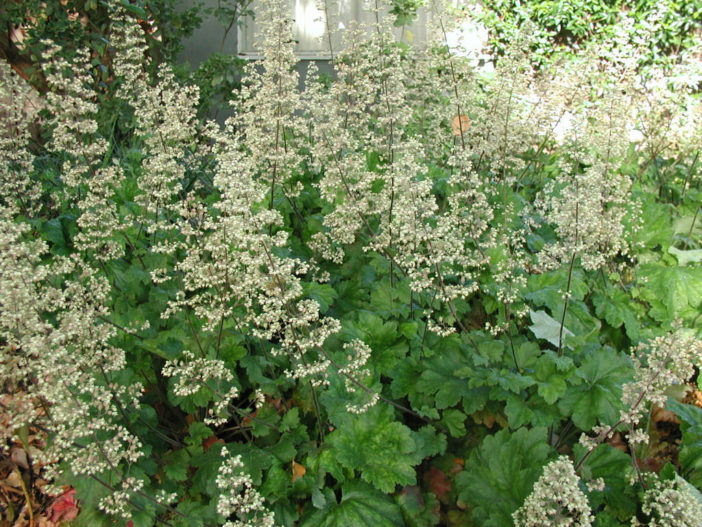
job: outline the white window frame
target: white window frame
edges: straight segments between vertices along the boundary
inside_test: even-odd
[[[305,48],[304,37],[299,37],[300,27],[295,15],[308,17],[308,24],[316,24],[311,28],[317,32],[322,31],[326,27],[324,19],[314,21],[314,17],[324,14],[315,8],[315,0],[288,0],[291,16],[294,20],[293,31],[294,37],[300,41],[296,54],[301,60],[331,60],[331,54],[323,41],[318,49]],[[238,27],[237,44],[237,54],[240,58],[255,60],[262,58],[262,54],[255,46],[255,35],[256,31],[255,18],[246,17]],[[372,13],[367,10],[363,9],[363,0],[338,0],[340,13],[337,23],[341,29],[340,33],[347,27],[352,20],[371,21]],[[407,28],[395,28],[396,38],[403,39],[407,42],[407,30],[413,35],[412,42],[422,42],[426,40],[427,22],[427,13],[425,9],[420,8],[414,23]],[[341,49],[341,38],[337,37],[333,44],[335,53]],[[250,8],[256,13],[257,0],[254,0]]]

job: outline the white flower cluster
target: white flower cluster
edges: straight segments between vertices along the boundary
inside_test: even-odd
[[[89,267],[79,257],[55,258],[53,264],[41,263],[47,249],[45,242],[22,239],[29,226],[13,222],[7,210],[0,210],[0,337],[8,344],[0,350],[0,384],[12,391],[21,386],[22,396],[15,399],[9,414],[9,428],[0,432],[3,445],[17,429],[30,424],[39,424],[51,433],[52,440],[38,460],[48,464],[61,459],[74,475],[96,476],[115,471],[124,463],[134,463],[142,456],[140,440],[125,427],[124,415],[139,406],[140,385],[122,386],[114,381],[114,377],[125,365],[124,351],[110,344],[115,329],[103,321],[109,314],[106,306],[110,298],[109,284],[98,271]],[[48,477],[57,476],[59,465],[47,466]],[[124,493],[134,485],[130,483],[118,492]],[[123,501],[120,496],[114,496],[114,503]],[[107,498],[106,508],[115,505]]]
[[[90,57],[87,51],[80,49],[70,63],[60,52],[61,48],[50,41],[44,41],[45,48],[42,66],[50,90],[46,95],[47,106],[51,113],[49,124],[52,128],[51,140],[47,146],[53,151],[66,157],[60,174],[64,184],[63,191],[69,200],[76,201],[80,212],[77,222],[80,229],[74,240],[80,250],[91,250],[101,261],[119,258],[123,252],[122,244],[116,240],[116,235],[123,227],[116,209],[115,191],[119,188],[124,176],[118,164],[104,166],[103,161],[110,147],[108,141],[100,135],[95,117],[99,108],[95,101],[96,93],[91,87],[90,66]]]
[[[637,346],[632,352],[632,360],[634,364],[634,382],[623,385],[622,401],[626,409],[622,412],[621,422],[636,426],[651,405],[664,407],[667,401],[666,389],[673,385],[686,383],[694,374],[696,365],[702,364],[702,342],[681,327],[681,322],[676,320],[672,331]],[[629,437],[629,441],[648,442],[648,434],[643,433]]]
[[[646,526],[651,527],[697,527],[702,524],[702,506],[692,493],[690,489],[690,485],[682,480],[673,480],[661,481],[655,477],[652,485],[644,493],[642,511],[651,517]],[[635,519],[631,521],[633,526],[643,525]]]
[[[173,389],[174,394],[181,397],[192,395],[203,389],[211,391],[217,400],[213,408],[204,420],[207,424],[220,425],[227,421],[230,417],[227,409],[232,400],[238,396],[240,390],[235,386],[230,387],[226,393],[221,393],[207,381],[212,380],[230,382],[234,381],[234,376],[223,361],[209,358],[201,358],[195,359],[193,352],[183,351],[181,360],[173,360],[166,362],[161,373],[166,377],[176,377]]]
[[[266,509],[263,498],[253,486],[253,482],[250,476],[242,471],[243,465],[240,456],[232,457],[227,450],[223,448],[222,453],[225,459],[220,466],[216,480],[216,484],[220,492],[217,503],[217,512],[227,520],[222,527],[274,527],[275,521],[273,513]]]
[[[683,329],[681,321],[676,320],[671,331],[650,341],[641,343],[633,349],[631,355],[634,366],[634,382],[626,383],[622,388],[622,403],[624,408],[617,423],[600,425],[593,427],[594,438],[583,432],[580,438],[580,443],[587,451],[580,463],[600,444],[611,437],[620,425],[628,425],[629,431],[627,439],[632,448],[647,444],[650,440],[649,431],[636,427],[652,406],[664,407],[667,401],[666,391],[670,386],[684,384],[694,375],[696,365],[702,364],[702,341],[696,338],[688,331]]]
[[[101,498],[99,502],[99,507],[108,514],[121,517],[128,520],[131,519],[132,511],[129,506],[129,498],[135,493],[140,491],[144,485],[144,481],[133,477],[128,477],[123,479],[119,489],[105,497]]]
[[[575,473],[571,460],[566,456],[561,456],[544,467],[543,474],[535,484],[532,492],[521,507],[512,514],[516,527],[590,527],[594,520],[587,498],[579,486],[579,478]]]
[[[257,37],[264,58],[259,62],[248,64],[244,73],[243,84],[240,95],[233,104],[235,114],[227,122],[227,130],[230,136],[229,141],[235,143],[245,154],[241,161],[245,164],[238,170],[249,171],[257,176],[258,182],[266,187],[270,193],[268,206],[272,210],[277,191],[287,198],[297,196],[299,189],[292,179],[304,159],[300,152],[301,139],[306,138],[307,126],[301,115],[303,106],[298,84],[293,27],[293,20],[289,18],[287,3],[275,2],[261,2],[257,22],[259,30]]]
[[[702,341],[694,337],[691,332],[682,328],[682,322],[678,320],[673,323],[673,329],[667,333],[646,342],[642,342],[632,350],[631,357],[634,367],[634,382],[626,383],[622,388],[622,403],[624,407],[617,423],[597,426],[591,430],[596,434],[594,438],[582,433],[580,443],[590,452],[613,434],[616,428],[621,425],[628,425],[630,429],[627,439],[632,446],[647,443],[650,439],[647,431],[636,427],[652,406],[664,407],[668,399],[666,391],[670,386],[684,384],[694,375],[695,366],[702,363]]]
[[[702,364],[702,341],[695,338],[691,331],[683,330],[681,321],[675,320],[671,331],[647,342],[643,342],[632,350],[632,359],[634,366],[634,381],[623,386],[622,401],[624,408],[617,423],[609,425],[600,425],[593,428],[595,438],[582,433],[579,441],[587,451],[578,463],[578,468],[598,445],[612,436],[621,424],[629,427],[627,439],[635,456],[637,446],[649,444],[650,438],[647,430],[636,428],[652,406],[664,407],[667,400],[666,390],[671,386],[686,383],[694,374],[696,365]],[[655,480],[654,485],[645,490],[643,511],[655,517],[649,525],[661,527],[682,527],[700,524],[702,511],[698,502],[690,496],[688,488],[680,488],[676,481],[662,482]],[[634,458],[635,472],[630,480],[632,484],[641,480]],[[691,523],[684,523],[685,518],[691,518]],[[634,519],[631,525],[640,525]]]
[[[377,16],[375,24],[350,28],[345,31],[346,47],[334,60],[337,79],[326,91],[312,81],[307,93],[307,102],[311,125],[313,166],[324,167],[319,192],[332,208],[324,217],[325,230],[315,234],[314,247],[320,257],[343,261],[343,246],[365,239],[364,249],[382,254],[391,262],[391,272],[406,275],[414,292],[436,291],[438,300],[447,303],[472,295],[478,290],[477,275],[489,262],[485,249],[496,245],[495,237],[486,236],[493,216],[483,180],[470,170],[470,156],[479,152],[467,148],[468,121],[463,114],[469,107],[468,99],[477,92],[468,61],[451,61],[451,71],[461,67],[452,80],[442,78],[436,72],[449,69],[445,59],[427,50],[404,50],[395,46],[390,17]],[[450,174],[451,192],[443,209],[433,190],[434,182],[427,172],[428,164],[436,159]],[[460,144],[447,124],[457,117],[466,129],[459,130]],[[367,152],[377,155],[376,167],[369,167]],[[431,323],[440,332],[450,331],[450,326]],[[387,2],[377,2],[373,10],[383,11]],[[453,152],[446,149],[451,143],[456,147]]]
[[[35,120],[39,111],[37,97],[32,97],[30,88],[23,83],[7,63],[0,61],[0,118],[3,124],[0,134],[0,190],[0,203],[14,212],[31,213],[37,208],[41,192],[41,186],[32,181],[30,176],[33,162],[33,157],[28,148],[31,137],[31,131],[27,123]]]
[[[563,141],[564,154],[558,175],[543,191],[537,203],[537,208],[547,221],[556,226],[558,241],[547,245],[539,255],[540,264],[545,268],[555,268],[566,262],[576,253],[585,269],[593,270],[612,264],[615,256],[629,254],[629,244],[624,219],[627,215],[632,181],[618,170],[629,145],[628,126],[632,118],[631,109],[638,103],[634,88],[634,67],[624,47],[615,58],[600,49],[591,49],[576,64],[569,64],[566,77],[572,77],[566,85],[574,83],[573,74],[580,78],[575,94],[569,98],[567,108],[571,122]],[[595,81],[599,89],[592,94],[588,81]]]
[[[350,395],[358,392],[358,386],[352,381],[361,382],[355,377],[364,371],[366,364],[372,353],[371,348],[362,341],[355,338],[352,342],[343,344],[343,349],[346,354],[347,361],[345,366],[338,368],[338,373],[344,376],[346,388]],[[346,408],[350,413],[360,414],[364,413],[378,402],[379,398],[378,394],[374,392],[371,393],[364,390],[365,401],[360,404],[347,403]]]
[[[185,350],[182,354],[183,360],[168,360],[162,369],[162,374],[167,377],[177,377],[173,391],[175,395],[183,397],[197,393],[210,379],[232,381],[233,377],[232,373],[227,368],[224,361],[204,358],[195,359],[193,353]]]
[[[137,125],[136,130],[144,141],[142,166],[143,172],[136,182],[141,192],[135,199],[142,209],[135,220],[149,233],[160,233],[165,234],[153,250],[171,254],[181,245],[174,240],[178,229],[186,226],[190,218],[181,218],[183,189],[187,167],[198,162],[199,158],[209,152],[203,145],[198,145],[196,139],[199,129],[196,111],[199,95],[197,87],[180,85],[169,67],[162,64],[157,73],[155,82],[150,82],[143,65],[147,48],[141,29],[119,8],[117,12],[113,38],[115,50],[115,73],[122,78],[118,94],[133,107]]]
[[[339,320],[321,316],[318,302],[303,298],[302,278],[316,273],[314,263],[280,255],[288,240],[281,215],[276,208],[276,200],[282,198],[293,204],[298,191],[291,178],[301,169],[300,142],[306,132],[300,125],[300,99],[296,77],[290,72],[295,60],[291,24],[281,4],[272,1],[261,21],[264,60],[249,72],[247,84],[237,105],[237,115],[228,120],[224,132],[210,130],[217,162],[213,183],[220,196],[211,215],[197,198],[184,200],[179,211],[181,232],[186,235],[187,253],[175,265],[175,275],[181,280],[183,290],[162,315],[165,319],[181,309],[190,309],[205,322],[204,330],[212,330],[227,320],[235,320],[240,330],[249,330],[255,337],[276,342],[273,354],[284,354],[291,359],[292,367],[288,373],[292,378],[323,377],[329,365],[320,350],[328,337],[340,329]],[[167,92],[173,88],[163,87],[158,91]],[[156,277],[159,281],[165,278],[157,273]]]

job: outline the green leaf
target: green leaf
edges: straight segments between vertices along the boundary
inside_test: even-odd
[[[221,445],[215,444],[205,452],[193,455],[189,463],[197,469],[191,481],[192,482],[191,491],[195,493],[200,493],[205,494],[211,497],[218,495],[219,491],[215,483],[219,468],[222,462]]]
[[[295,448],[293,436],[289,433],[284,433],[276,445],[269,449],[272,454],[279,460],[282,462],[289,462],[294,458],[297,452]]]
[[[247,351],[245,347],[234,343],[227,339],[222,344],[220,352],[220,356],[226,363],[233,364],[243,358],[247,355]]]
[[[641,198],[642,208],[642,218],[644,222],[643,228],[637,233],[637,241],[642,243],[649,249],[654,248],[659,245],[664,248],[669,246],[673,240],[673,228],[671,220],[672,213],[671,209],[671,205],[658,203],[651,194],[646,194]]]
[[[107,515],[98,508],[99,499],[111,494],[110,490],[93,478],[81,475],[70,476],[70,484],[76,488],[76,495],[80,502],[81,510],[76,520],[71,521],[71,525],[90,527],[114,525],[114,518]],[[146,527],[154,525],[155,505],[140,495],[133,495],[129,498],[135,506],[131,511],[135,526]],[[113,489],[119,487],[125,475],[118,468],[116,472],[111,470],[100,474],[99,479]],[[128,476],[146,482],[142,490],[146,493],[153,492],[145,475],[133,465],[129,469]],[[136,512],[140,512],[137,517]]]
[[[545,381],[538,384],[538,394],[549,404],[553,404],[567,391],[567,385],[563,376],[554,374]]]
[[[291,476],[281,464],[276,461],[268,471],[260,490],[266,496],[285,497],[287,493],[286,490],[291,482]]]
[[[326,313],[338,295],[332,286],[328,284],[322,284],[314,282],[303,283],[303,288],[304,296],[308,297],[317,302],[320,307],[320,313]]]
[[[563,266],[560,268],[550,272],[530,276],[528,280],[528,291],[526,298],[538,306],[544,305],[552,310],[563,303],[563,292],[566,288],[568,281],[568,266]],[[588,292],[587,286],[584,280],[583,271],[573,268],[570,283],[571,300],[582,300]]]
[[[381,178],[378,178],[373,181],[370,187],[370,191],[375,194],[380,193],[385,186],[385,180]]]
[[[268,452],[257,447],[252,443],[230,443],[226,446],[232,456],[241,456],[241,460],[244,466],[243,471],[250,475],[255,485],[260,485],[262,480],[262,473],[272,465],[276,458]]]
[[[448,408],[458,404],[462,399],[476,405],[478,410],[484,405],[486,398],[485,393],[470,385],[468,381],[473,375],[472,362],[467,351],[456,347],[450,347],[423,361],[419,365],[420,375],[415,371],[413,379],[407,379],[410,381],[415,380],[415,390],[420,393],[435,394],[435,408],[440,409]]]
[[[62,246],[66,245],[62,223],[57,217],[42,224],[39,230],[43,234],[43,238],[55,245]]]
[[[533,367],[538,359],[542,352],[537,343],[530,341],[526,341],[516,347],[515,353],[518,366],[523,369],[528,369]]]
[[[254,437],[265,437],[269,435],[274,431],[281,419],[275,407],[271,405],[265,405],[258,410],[254,419],[251,420],[251,432]]]
[[[203,423],[198,421],[195,421],[189,425],[189,435],[186,439],[186,444],[193,446],[197,446],[201,445],[203,440],[208,438],[214,435],[212,431],[208,426]]]
[[[164,457],[165,464],[163,468],[165,476],[169,479],[178,482],[185,481],[188,477],[188,469],[190,456],[184,448],[179,450],[175,451]]]
[[[409,322],[404,322],[399,325],[399,331],[403,336],[409,340],[417,336],[418,326],[417,322],[411,321]]]
[[[398,363],[390,373],[390,376],[393,380],[391,384],[391,392],[393,397],[396,398],[407,396],[413,408],[425,416],[435,419],[439,419],[439,413],[435,406],[434,397],[430,395],[417,390],[417,380],[422,370],[420,363],[412,357],[407,357],[406,359]]]
[[[137,17],[141,19],[147,19],[149,15],[141,6],[135,5],[131,3],[126,0],[121,0],[120,4],[124,9]]]
[[[324,508],[304,517],[299,527],[405,527],[400,508],[387,496],[370,486],[359,481],[350,481],[342,486],[342,497],[340,503],[327,503]]]
[[[355,323],[345,319],[339,337],[346,342],[357,338],[368,344],[373,351],[369,364],[382,374],[394,367],[406,357],[409,348],[406,339],[399,334],[397,322],[393,321],[386,322],[377,314],[367,311],[359,311]]]
[[[673,411],[682,422],[683,431],[688,430],[697,434],[702,434],[702,409],[694,405],[682,403],[674,399],[669,397],[667,402],[666,409]]]
[[[681,403],[669,397],[666,408],[673,411],[681,421],[682,438],[679,449],[679,461],[681,473],[685,478],[698,488],[702,488],[702,409],[692,405]]]
[[[465,464],[465,469],[456,477],[456,486],[459,500],[471,506],[475,524],[487,527],[512,527],[513,523],[511,515],[524,501],[531,491],[534,484],[541,474],[543,465],[554,452],[547,442],[547,429],[542,427],[529,430],[522,428],[514,432],[504,429],[492,436],[487,436],[478,447],[471,452]]]
[[[336,501],[335,500],[333,492],[331,489],[325,488],[323,493],[319,488],[313,488],[311,492],[311,500],[313,507],[319,509],[323,509],[327,503],[328,503],[332,500]]]
[[[434,493],[430,492],[422,493],[420,488],[416,486],[407,486],[402,491],[395,499],[402,511],[404,518],[407,527],[430,527],[439,523],[440,519],[440,504]]]
[[[335,457],[335,451],[326,448],[318,453],[317,457],[308,458],[308,462],[317,462],[319,471],[322,477],[329,472],[336,480],[343,483],[346,479],[343,468]]]
[[[620,522],[617,518],[608,511],[604,511],[597,514],[593,527],[628,527],[631,525],[630,521],[625,522]]]
[[[621,386],[631,378],[632,369],[628,358],[622,354],[610,348],[601,348],[588,356],[576,371],[576,376],[583,380],[581,384],[570,387],[559,403],[559,409],[565,415],[571,415],[574,424],[584,431],[590,430],[598,422],[609,424],[615,423],[618,418],[621,407]]]
[[[607,291],[606,295],[598,292],[593,295],[593,302],[597,316],[605,319],[608,324],[614,328],[618,328],[624,325],[628,336],[632,341],[638,341],[640,334],[640,325],[637,318],[636,313],[632,308],[633,301],[627,292],[618,288]]]
[[[113,263],[110,269],[114,277],[116,287],[120,289],[122,293],[134,301],[137,299],[145,300],[144,294],[148,292],[151,287],[151,278],[148,272],[136,264],[130,265],[123,262],[119,261]]]
[[[524,296],[536,306],[545,306],[554,317],[553,321],[543,318],[543,322],[552,328],[545,329],[546,333],[542,338],[550,341],[554,346],[558,346],[561,318],[564,307],[564,298],[563,291],[567,288],[568,278],[568,268],[565,266],[553,272],[530,277],[528,284],[528,293]],[[565,327],[578,337],[575,339],[564,331],[563,340],[571,347],[577,344],[582,344],[586,341],[596,341],[597,339],[600,322],[590,314],[587,306],[582,300],[588,292],[588,288],[585,284],[582,270],[574,269],[571,278],[570,291],[571,297],[568,303],[565,321]]]
[[[530,316],[533,323],[529,328],[537,338],[546,340],[555,347],[559,346],[560,339],[561,323],[557,321],[550,316],[543,310],[536,311],[530,310]],[[570,347],[566,341],[566,337],[575,335],[567,328],[563,326],[563,340],[562,344],[567,347]]]
[[[427,425],[414,432],[413,433],[413,438],[417,447],[417,457],[423,459],[437,455],[443,455],[446,449],[447,443],[445,434],[439,433],[431,425]]]
[[[688,234],[690,234],[690,239],[694,241],[698,240],[702,238],[702,222],[699,221],[698,214],[694,213],[690,213],[675,220],[673,226],[674,235],[679,239],[686,240],[688,239]]]
[[[157,348],[154,352],[160,351],[159,355],[163,358],[168,360],[172,360],[180,357],[183,351],[183,346],[182,341],[170,337],[166,337],[166,340],[160,343]]]
[[[478,344],[479,355],[485,359],[484,365],[493,364],[500,362],[503,356],[505,348],[505,344],[499,340],[488,340],[490,341],[485,341]]]
[[[392,397],[397,398],[409,395],[411,401],[417,392],[416,385],[420,370],[419,362],[414,358],[410,356],[405,360],[400,362],[391,370],[390,375],[392,379],[391,386]]]
[[[77,518],[70,523],[79,527],[99,527],[113,525],[113,520],[98,508],[99,500],[110,494],[108,489],[91,478],[81,475],[70,476],[70,485],[76,489],[76,497],[80,500],[81,510]],[[101,480],[110,485],[115,485],[119,484],[119,476],[110,472],[101,476]]]
[[[401,423],[394,421],[392,409],[388,405],[378,404],[364,414],[354,416],[328,436],[328,443],[339,463],[346,468],[359,471],[363,480],[370,483],[383,492],[392,493],[397,484],[406,485],[416,484],[416,475],[413,466],[422,461],[410,429]]]
[[[132,511],[130,518],[134,527],[150,527],[154,525],[156,516],[155,505],[149,502],[146,503],[146,508],[142,503],[138,503],[138,500],[132,498],[132,503],[139,506],[140,508]]]
[[[171,522],[178,527],[201,527],[205,525],[205,521],[214,522],[217,518],[215,508],[216,500],[211,500],[208,506],[193,500],[184,500],[177,505],[176,510],[186,517],[174,516]]]
[[[326,388],[319,396],[319,400],[327,412],[329,422],[334,426],[339,427],[346,423],[354,417],[354,413],[348,412],[349,405],[359,407],[365,404],[369,401],[371,396],[363,390],[356,390],[350,393],[344,378],[340,376],[334,376],[329,378],[329,384]],[[374,381],[364,383],[374,393],[379,393],[382,389],[380,382]],[[314,410],[312,406],[309,410]]]
[[[463,437],[466,433],[465,423],[466,415],[459,410],[445,410],[443,413],[443,417],[441,423],[447,427],[452,437]]]
[[[370,302],[376,313],[385,318],[392,316],[399,316],[405,319],[409,314],[409,305],[410,295],[408,286],[402,282],[395,282],[392,287],[389,280],[382,280],[374,284],[371,291]]]
[[[659,264],[645,264],[640,266],[640,274],[646,278],[646,284],[641,289],[642,296],[651,306],[650,314],[655,319],[662,322],[671,321],[675,316],[690,317],[695,316],[702,300],[702,267],[670,267]]]
[[[532,420],[534,414],[522,397],[520,396],[510,394],[507,399],[505,407],[505,415],[507,416],[509,427],[515,429],[530,423]]]
[[[490,386],[498,386],[506,392],[510,392],[516,394],[520,394],[525,389],[535,384],[537,382],[531,377],[504,369],[499,370],[491,369],[487,373],[486,384]],[[496,396],[495,392],[492,392],[491,397],[495,397]],[[500,400],[504,400],[506,393],[505,396],[500,398]]]
[[[280,431],[283,432],[294,430],[300,423],[299,412],[299,408],[295,407],[286,412],[281,421],[280,427]]]

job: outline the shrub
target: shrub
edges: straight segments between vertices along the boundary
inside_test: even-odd
[[[541,0],[526,2],[515,0],[488,0],[483,3],[482,20],[490,30],[492,48],[499,54],[503,53],[516,32],[526,23],[533,23],[535,30],[532,60],[538,64],[546,64],[562,53],[573,53],[587,45],[589,41],[604,42],[615,39],[623,33],[630,41],[641,43],[646,51],[639,56],[642,62],[664,64],[680,52],[699,44],[699,25],[702,20],[702,4],[698,0],[622,2],[618,0],[571,0],[565,1]]]

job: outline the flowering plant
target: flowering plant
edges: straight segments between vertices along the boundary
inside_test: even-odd
[[[0,381],[10,397],[2,404],[10,417],[2,439],[8,446],[32,426],[47,433],[48,443],[32,463],[60,484],[75,486],[82,508],[76,524],[108,525],[117,517],[136,525],[437,525],[629,525],[634,521],[678,526],[663,504],[675,503],[675,514],[697,518],[702,472],[694,459],[699,431],[689,405],[666,400],[669,393],[693,392],[700,358],[701,244],[698,153],[702,114],[693,93],[700,66],[682,56],[672,71],[641,70],[631,46],[595,47],[551,70],[534,71],[524,51],[528,33],[498,62],[494,76],[485,76],[445,42],[452,19],[442,2],[431,3],[434,40],[417,49],[396,44],[390,7],[379,0],[371,6],[374,23],[347,28],[344,49],[335,51],[332,81],[309,70],[304,91],[298,88],[291,22],[281,1],[265,2],[260,24],[263,60],[250,66],[225,126],[198,119],[198,86],[181,83],[166,64],[146,69],[143,30],[118,1],[111,4],[110,62],[115,74],[106,86],[95,85],[88,50],[67,57],[55,42],[43,40],[42,70],[49,89],[39,117],[26,111],[27,87],[3,64],[0,188]],[[670,455],[652,413],[669,403],[683,441]],[[44,130],[37,143],[27,125],[38,118]]]

